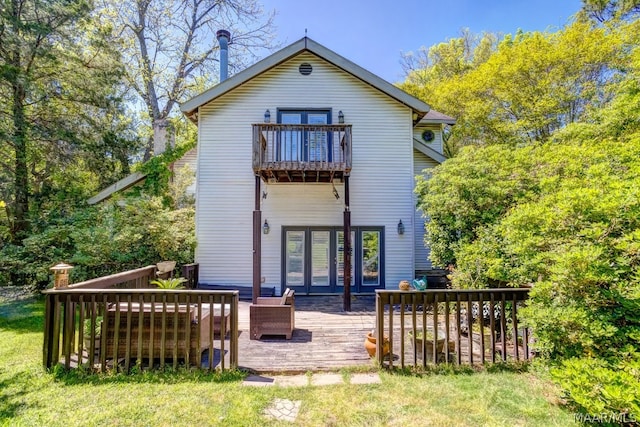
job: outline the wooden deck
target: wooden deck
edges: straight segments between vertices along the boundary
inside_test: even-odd
[[[352,298],[352,312],[342,311],[342,296],[315,296],[311,297],[295,296],[295,329],[291,340],[287,340],[282,337],[264,337],[260,340],[249,340],[249,302],[239,301],[239,367],[253,371],[263,373],[277,372],[284,373],[293,373],[323,370],[331,370],[353,366],[375,366],[363,347],[366,334],[375,328],[375,296],[360,296]]]
[[[365,335],[376,329],[376,296],[352,296],[352,312],[342,311],[342,295],[330,296],[295,296],[295,328],[291,341],[280,337],[266,337],[260,340],[249,340],[249,302],[239,302],[239,367],[261,373],[294,373],[310,371],[335,370],[343,367],[366,366],[372,367],[376,365],[374,358],[369,357],[364,347]],[[439,331],[445,330],[447,323],[450,330],[450,346],[448,363],[481,364],[499,361],[527,360],[531,357],[527,343],[529,335],[520,333],[520,345],[514,346],[512,341],[501,342],[500,338],[484,338],[483,344],[478,344],[480,337],[474,332],[472,338],[465,332],[460,336],[457,332],[460,328],[460,316],[451,311],[447,320],[441,311],[437,322]],[[408,304],[412,297],[428,298],[420,292],[413,296],[406,292],[406,310],[402,318],[399,304],[393,305],[394,326],[392,330],[392,356],[384,358],[381,362],[384,366],[402,367],[423,365],[422,356],[416,358],[409,333],[417,319],[418,329],[425,320],[428,329],[433,331],[433,305],[429,308],[427,314],[422,315],[422,307],[429,307],[428,303]],[[518,293],[507,301],[525,298],[526,294],[520,290],[491,290],[491,292]],[[384,335],[389,335],[389,307],[384,310],[384,319],[378,319],[384,326]],[[464,306],[478,296],[471,291],[461,291],[468,300],[462,299]],[[516,324],[515,313],[512,309],[508,329],[513,329]],[[499,329],[500,321],[496,319],[493,328],[486,326],[484,331],[488,334],[490,329]],[[471,321],[471,305],[463,317]],[[431,364],[434,358],[427,354],[427,363]],[[411,317],[412,310],[417,316],[416,320]],[[444,332],[439,332],[439,337],[444,339]],[[507,323],[503,327],[507,330]]]

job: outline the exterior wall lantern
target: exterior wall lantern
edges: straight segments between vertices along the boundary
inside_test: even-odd
[[[270,123],[270,119],[271,117],[269,109],[267,109],[264,114],[264,122],[266,123]]]
[[[263,228],[263,234],[269,234],[270,230],[270,227],[266,219],[265,220],[265,221],[262,228]]]
[[[405,232],[405,227],[401,219],[400,220],[397,226],[397,231],[399,235],[403,235]]]
[[[344,115],[341,109],[338,114],[338,118],[339,124],[344,124]]]
[[[67,287],[69,284],[69,271],[74,267],[64,263],[60,263],[50,268],[54,274],[54,288],[58,288]]]

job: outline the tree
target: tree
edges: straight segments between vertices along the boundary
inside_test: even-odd
[[[617,19],[627,19],[639,14],[640,12],[640,0],[582,0],[583,7],[581,12],[591,19],[601,23]]]
[[[0,196],[5,202],[10,241],[19,245],[29,230],[30,199],[35,197],[55,169],[54,160],[68,159],[70,154],[81,148],[88,135],[95,139],[95,123],[100,122],[98,128],[104,127],[103,112],[116,104],[113,88],[119,77],[115,52],[105,42],[103,28],[93,26],[88,19],[90,4],[84,0],[14,0],[4,3],[0,10],[0,95],[3,101],[0,105],[0,176]]]
[[[525,144],[472,144],[434,170],[430,179],[419,181],[416,189],[420,206],[430,218],[425,239],[431,244],[431,258],[437,264],[454,263],[453,282],[455,287],[478,288],[498,286],[526,286],[531,288],[527,304],[519,313],[534,335],[533,349],[553,367],[550,371],[577,409],[591,415],[604,413],[637,414],[640,409],[640,316],[640,133],[640,21],[617,21],[608,27],[607,42],[613,43],[615,78],[597,79],[590,82],[599,102],[584,103],[574,121],[551,130],[546,140]],[[519,65],[523,73],[529,68],[524,62]],[[527,108],[539,108],[535,102]]]
[[[442,62],[433,62],[425,68],[412,71],[404,88],[423,98],[434,108],[458,119],[452,131],[451,143],[460,146],[471,144],[527,144],[547,140],[554,131],[582,119],[587,105],[600,105],[608,100],[605,82],[615,80],[625,53],[620,47],[618,32],[596,27],[587,22],[574,22],[556,33],[522,32],[505,36],[492,51],[488,40],[475,49],[481,51],[476,62],[466,54],[468,49],[449,49],[453,58],[446,61],[449,70],[455,71],[442,74],[436,66]],[[421,83],[417,76],[428,76]],[[461,41],[455,45],[465,46]]]
[[[216,30],[226,29],[232,32],[232,48],[230,52],[230,67],[241,70],[247,60],[254,57],[258,50],[272,48],[272,15],[265,16],[254,0],[135,0],[119,1],[105,1],[100,10],[100,19],[104,22],[112,22],[116,30],[116,41],[125,59],[127,84],[144,103],[144,120],[150,129],[159,126],[165,126],[178,102],[191,94],[194,88],[202,84],[201,79],[212,77],[212,72],[216,69],[218,44],[215,38]],[[153,149],[153,138],[150,136],[145,149],[145,160],[149,158]]]
[[[488,60],[491,55],[496,49],[499,38],[497,34],[492,33],[472,34],[468,29],[464,29],[458,38],[451,39],[428,48],[421,47],[417,53],[410,52],[402,56],[403,68],[408,78],[399,86],[404,90],[425,101],[436,110],[453,114],[454,110],[441,102],[442,92],[438,89],[444,84],[461,78]],[[459,147],[456,146],[456,137],[451,138],[451,132],[457,130],[448,128],[445,136],[444,151],[446,156],[451,157],[455,155]]]

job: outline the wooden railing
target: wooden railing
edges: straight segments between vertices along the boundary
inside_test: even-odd
[[[149,288],[149,281],[156,279],[156,266],[151,265],[137,269],[114,274],[72,284],[64,289],[102,289],[111,288],[132,289]]]
[[[155,267],[151,266],[43,292],[45,296],[45,327],[43,351],[43,365],[48,368],[61,364],[67,369],[83,366],[90,370],[104,371],[113,369],[129,371],[132,366],[163,367],[170,362],[175,369],[182,364],[203,369],[232,369],[238,366],[238,291],[170,290],[144,287],[155,273]]]
[[[530,330],[519,325],[518,309],[528,298],[528,289],[502,289],[459,290],[397,291],[376,290],[376,359],[383,366],[392,367],[421,366],[437,363],[474,364],[501,361],[521,361],[530,359]]]
[[[199,263],[193,263],[191,264],[186,264],[182,266],[182,275],[186,280],[185,287],[189,289],[193,289],[197,288],[199,280]]]
[[[261,175],[266,179],[284,180],[289,182],[304,181],[309,177],[322,181],[326,178],[340,178],[351,171],[351,125],[329,125],[253,124],[253,168],[255,173]]]

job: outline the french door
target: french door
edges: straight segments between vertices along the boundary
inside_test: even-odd
[[[284,130],[280,132],[279,142],[278,155],[280,161],[308,162],[329,162],[332,158],[331,136],[327,131],[307,129],[309,130]],[[331,124],[331,110],[292,110],[278,109],[278,124],[306,125]]]
[[[283,227],[282,276],[282,288],[292,288],[299,294],[322,293],[342,293],[344,289],[344,235],[342,227]],[[352,253],[351,292],[367,292],[384,287],[384,262],[383,227],[352,227]]]

